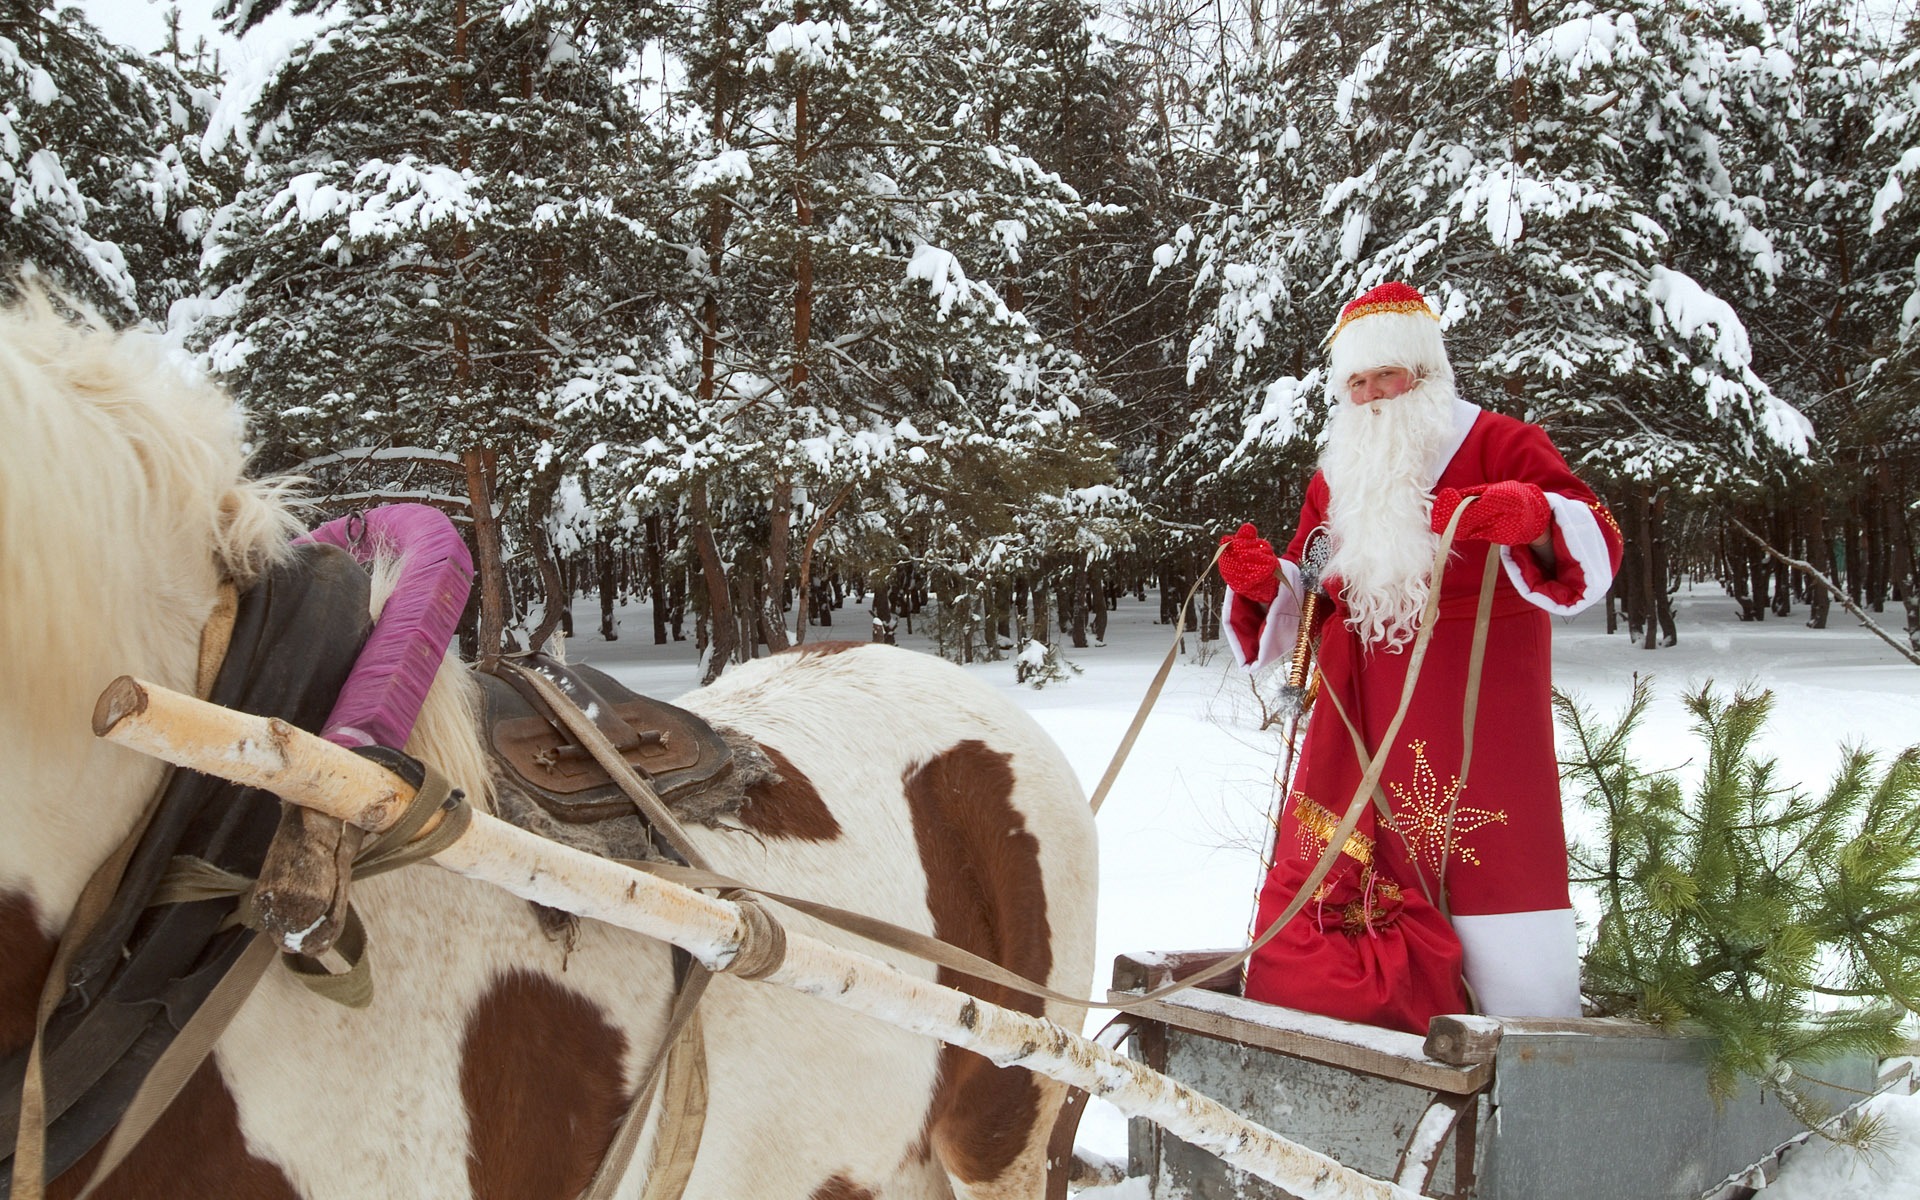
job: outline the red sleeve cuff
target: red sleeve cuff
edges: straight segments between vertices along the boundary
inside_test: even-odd
[[[1241,662],[1254,662],[1258,660],[1263,631],[1266,623],[1268,606],[1251,601],[1242,594],[1229,592],[1228,621],[1230,631],[1241,651]]]
[[[1550,575],[1540,564],[1530,545],[1512,547],[1512,559],[1518,567],[1529,590],[1557,605],[1571,607],[1586,597],[1586,574],[1567,543],[1560,521],[1554,519],[1549,522],[1554,560],[1554,571]]]

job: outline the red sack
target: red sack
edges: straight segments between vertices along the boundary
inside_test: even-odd
[[[1247,964],[1245,990],[1247,998],[1357,1022],[1425,1035],[1431,1016],[1471,1012],[1462,978],[1463,948],[1451,925],[1416,885],[1405,889],[1376,866],[1361,864],[1343,853],[1314,897],[1274,938],[1256,952]],[[1258,900],[1257,934],[1283,912],[1318,859],[1285,854],[1269,873]]]

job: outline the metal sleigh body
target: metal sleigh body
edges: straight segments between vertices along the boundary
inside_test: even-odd
[[[1126,1019],[1129,1055],[1297,1143],[1424,1195],[1452,1200],[1528,1200],[1572,1187],[1586,1200],[1744,1200],[1773,1178],[1782,1155],[1812,1136],[1779,1102],[1749,1084],[1718,1107],[1707,1091],[1707,1040],[1615,1018],[1513,1019],[1466,1016],[1435,1018],[1426,1038],[1245,1000],[1234,973],[1152,1003]],[[1153,1200],[1285,1200],[1293,1194],[1248,1175],[1150,1123],[1130,1122],[1127,1174],[1145,1178]],[[1873,1058],[1856,1056],[1808,1069],[1815,1095],[1843,1119],[1875,1093],[1915,1090],[1908,1063],[1886,1071]],[[1112,999],[1118,1001],[1197,972],[1226,951],[1123,955],[1115,960]]]

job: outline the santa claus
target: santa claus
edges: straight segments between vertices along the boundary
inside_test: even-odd
[[[1226,539],[1219,567],[1229,589],[1223,618],[1238,662],[1255,671],[1292,654],[1302,607],[1301,562],[1311,541],[1324,535],[1331,550],[1319,580],[1328,601],[1317,644],[1318,693],[1280,815],[1273,864],[1258,901],[1261,930],[1286,910],[1358,796],[1367,809],[1303,909],[1247,964],[1246,993],[1252,998],[1418,1032],[1438,1013],[1472,1011],[1519,1016],[1572,1016],[1580,1013],[1577,934],[1570,904],[1549,692],[1551,616],[1577,613],[1607,593],[1619,560],[1621,541],[1614,520],[1537,426],[1474,406],[1459,396],[1435,312],[1414,288],[1389,282],[1345,305],[1328,337],[1330,415],[1323,452],[1290,544],[1278,557],[1250,525]],[[1433,588],[1440,592],[1425,657],[1402,712],[1413,647]],[[1432,578],[1439,535],[1468,496],[1442,577]],[[1478,619],[1489,556],[1497,557],[1485,621]],[[1385,758],[1370,795],[1361,792],[1368,764]]]

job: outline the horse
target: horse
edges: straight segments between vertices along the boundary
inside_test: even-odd
[[[664,1032],[674,983],[668,946],[588,921],[564,938],[529,903],[424,863],[353,885],[376,964],[374,998],[363,1008],[341,1007],[270,968],[171,1106],[94,1194],[104,1200],[220,1196],[258,1200],[377,1196],[571,1200],[591,1179]],[[244,414],[218,385],[177,366],[153,336],[117,331],[31,290],[0,312],[0,652],[10,671],[0,713],[0,1061],[32,1041],[37,997],[83,884],[128,832],[164,774],[162,765],[89,736],[90,712],[103,685],[123,672],[191,692],[202,634],[224,579],[244,588],[283,558],[302,524],[296,483],[247,476]],[[778,769],[734,815],[686,833],[716,869],[767,888],[871,914],[984,955],[1055,990],[1085,996],[1092,970],[1096,854],[1091,817],[1071,766],[1032,718],[961,668],[909,649],[842,642],[739,663],[677,703],[762,748]],[[1048,1135],[1065,1087],[783,989],[721,975],[703,998],[708,1097],[704,1129],[684,1194],[691,1200],[981,1200],[1043,1194]],[[406,751],[438,768],[484,810],[496,792],[479,736],[473,673],[448,656]],[[866,944],[784,911],[788,926],[882,954],[907,971],[1063,1021],[1078,1016]],[[649,1115],[618,1195],[640,1196],[660,1118]],[[91,1167],[85,1158],[49,1185],[52,1197],[75,1196]]]

